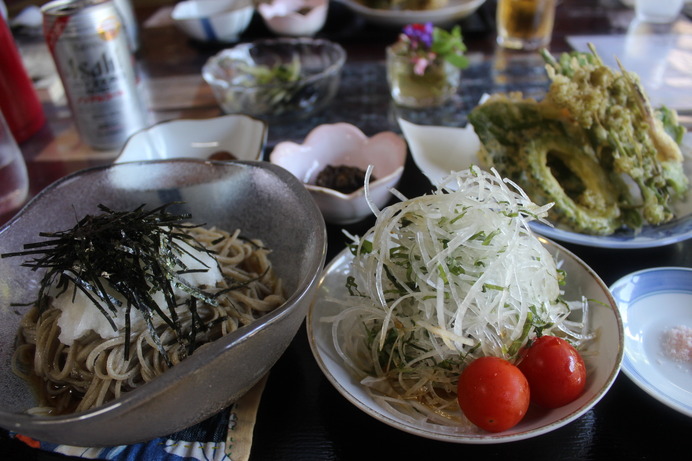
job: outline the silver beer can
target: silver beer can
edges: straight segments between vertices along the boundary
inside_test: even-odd
[[[137,52],[139,48],[139,30],[134,9],[132,4],[132,0],[111,0],[114,2],[116,9],[119,13],[127,34],[129,43],[133,53]]]
[[[120,148],[130,135],[146,126],[146,114],[138,88],[138,80],[134,57],[120,17],[113,2],[109,0],[54,0],[42,6],[44,36],[63,84],[77,129],[83,141],[94,149],[110,150]]]

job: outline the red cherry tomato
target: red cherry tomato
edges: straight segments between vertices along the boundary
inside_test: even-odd
[[[563,339],[552,336],[542,336],[535,340],[533,344],[526,350],[523,358],[518,366],[527,378],[531,391],[531,402],[546,408],[556,408],[564,405],[576,399],[582,392],[586,383],[586,369],[583,359],[573,346]]]
[[[458,401],[461,409],[469,420],[481,428],[491,432],[499,432],[509,429],[517,424],[524,416],[528,408],[530,400],[530,392],[527,380],[518,368],[506,360],[496,357],[482,357],[473,361],[463,370],[458,383]]]

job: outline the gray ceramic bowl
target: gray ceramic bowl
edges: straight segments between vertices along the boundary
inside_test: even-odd
[[[0,260],[0,426],[44,441],[82,446],[105,446],[134,443],[169,434],[197,423],[219,411],[250,389],[275,363],[287,347],[304,319],[325,261],[326,233],[322,215],[302,183],[285,170],[266,162],[212,162],[176,159],[159,161],[126,163],[82,171],[58,181],[32,200],[16,217],[0,230],[0,254],[21,250],[26,242],[38,240],[38,232],[63,230],[73,227],[76,218],[95,212],[99,202],[115,209],[130,210],[144,203],[150,206],[181,200],[186,203],[173,211],[190,211],[194,222],[220,226],[229,229],[241,228],[244,234],[262,239],[273,251],[271,257],[278,275],[283,279],[288,299],[284,305],[253,323],[206,346],[153,381],[95,410],[55,417],[28,416],[25,411],[36,404],[31,388],[11,371],[10,363],[21,313],[25,308],[9,307],[10,303],[34,299],[40,275],[20,266],[23,260],[20,256]]]

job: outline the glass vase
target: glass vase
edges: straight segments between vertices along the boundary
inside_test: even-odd
[[[387,47],[386,63],[387,77],[392,98],[399,105],[411,108],[422,108],[439,106],[456,94],[460,83],[460,69],[443,59],[437,58],[427,65],[422,75],[416,74],[410,57],[398,54],[391,47]]]

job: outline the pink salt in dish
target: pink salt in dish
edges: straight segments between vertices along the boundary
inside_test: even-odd
[[[692,362],[692,329],[684,325],[680,325],[666,330],[663,335],[663,349],[667,357],[676,362]]]
[[[664,404],[692,418],[692,267],[660,267],[637,271],[623,277],[609,287],[621,314],[625,331],[625,351],[621,369],[641,389]]]

